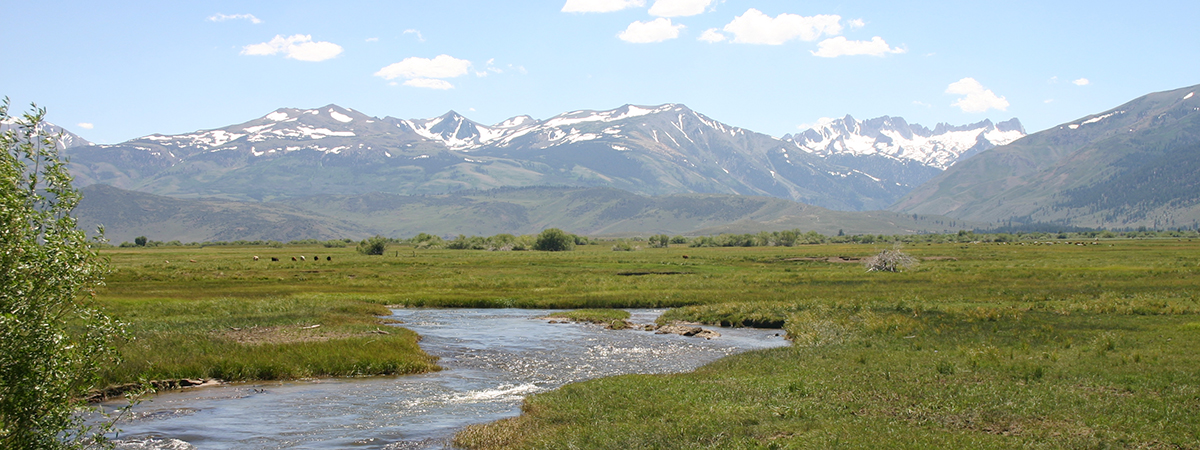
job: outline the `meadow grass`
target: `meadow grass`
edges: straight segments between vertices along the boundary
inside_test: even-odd
[[[397,307],[512,307],[549,309],[671,307],[661,320],[784,328],[794,346],[737,355],[686,374],[621,376],[574,384],[527,398],[521,417],[467,429],[455,441],[466,448],[775,448],[886,447],[1200,448],[1200,298],[1200,241],[1120,239],[1092,245],[935,244],[910,246],[902,250],[924,261],[916,268],[898,273],[867,272],[862,265],[828,261],[870,256],[891,245],[834,244],[788,247],[646,249],[613,253],[607,244],[580,246],[570,252],[496,252],[465,250],[420,250],[394,245],[382,257],[317,246],[105,249],[115,270],[99,297],[117,317],[130,323],[132,338],[120,344],[127,361],[110,372],[111,382],[199,373],[239,379],[419,371],[435,367],[415,345],[416,337],[390,326],[388,335],[374,333],[387,304]],[[421,365],[373,362],[379,356],[403,355]],[[290,261],[303,253],[308,261]]]

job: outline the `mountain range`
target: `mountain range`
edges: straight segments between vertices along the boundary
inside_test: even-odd
[[[863,233],[940,231],[983,224],[1045,224],[1084,227],[1200,228],[1200,85],[1146,95],[1117,107],[1026,136],[1018,120],[926,128],[897,117],[828,119],[801,133],[777,138],[721,123],[679,104],[622,107],[605,111],[576,110],[543,120],[521,115],[487,127],[452,111],[432,119],[377,118],[333,105],[315,109],[280,109],[243,124],[179,135],[152,135],[113,145],[95,145],[75,136],[66,153],[79,185],[115,185],[90,188],[87,194],[116,206],[89,211],[95,222],[183,233],[186,228],[216,239],[261,235],[271,227],[287,230],[289,238],[370,234],[403,235],[421,232],[480,234],[533,232],[550,225],[590,234],[657,232],[677,234],[796,227],[830,231],[834,226],[815,217],[860,224],[856,229]],[[891,212],[860,212],[887,207]]]
[[[971,221],[998,223],[1048,223],[1083,227],[1120,228],[1145,226],[1152,228],[1196,228],[1200,223],[1200,96],[1200,85],[1146,95],[1117,107],[1068,122],[961,161],[907,195],[890,209],[898,212],[945,215]]]
[[[1024,134],[1016,119],[996,125],[986,122],[960,127],[939,124],[933,131],[889,116],[859,123],[848,117],[814,130],[780,139],[722,123],[679,104],[652,106],[627,105],[608,111],[575,110],[542,121],[521,115],[487,127],[453,112],[431,119],[375,118],[334,104],[315,109],[281,109],[242,124],[178,135],[152,135],[113,145],[78,145],[67,150],[72,170],[81,186],[101,183],[132,190],[177,197],[264,201],[322,194],[359,195],[377,192],[413,195],[518,186],[610,186],[642,195],[701,193],[770,196],[840,210],[868,210],[884,208],[964,155],[1008,142]]]

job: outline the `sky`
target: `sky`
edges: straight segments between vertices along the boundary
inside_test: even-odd
[[[31,101],[49,110],[48,120],[96,143],[115,143],[154,133],[176,134],[243,123],[284,107],[313,108],[333,103],[377,117],[428,118],[453,110],[479,123],[494,124],[520,114],[542,119],[573,110],[607,110],[625,105],[680,103],[721,122],[776,136],[799,132],[827,118],[851,115],[860,120],[887,115],[928,126],[1019,118],[1030,133],[1115,107],[1144,94],[1200,84],[1200,3],[1194,0],[961,2],[746,0],[305,1],[108,2],[0,0],[6,21],[0,32],[7,60],[0,72],[0,96],[10,97],[14,112],[26,110]]]

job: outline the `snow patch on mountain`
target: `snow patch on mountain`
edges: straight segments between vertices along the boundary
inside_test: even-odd
[[[329,112],[331,117],[336,120],[343,123],[348,123],[353,120],[350,116],[340,113],[330,108]]]
[[[1024,136],[1024,130],[1015,119],[996,125],[987,120],[974,124],[956,127],[940,123],[933,131],[917,124],[909,124],[899,117],[894,118],[886,116],[861,122],[848,115],[841,119],[824,120],[800,134],[784,136],[783,140],[790,142],[800,149],[812,154],[823,157],[840,155],[863,156],[875,155],[893,159],[914,161],[943,170],[954,164],[964,154],[1010,143]]]

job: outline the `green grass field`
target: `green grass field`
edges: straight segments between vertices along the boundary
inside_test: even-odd
[[[528,398],[521,417],[464,430],[456,444],[469,448],[827,448],[831,447],[948,448],[1198,448],[1200,438],[1200,243],[1185,239],[1099,240],[1097,245],[938,244],[909,246],[904,251],[923,260],[918,267],[901,273],[869,273],[852,261],[891,246],[840,244],[788,247],[646,249],[615,253],[608,242],[559,253],[419,250],[393,245],[384,256],[364,256],[344,247],[176,247],[104,250],[115,269],[99,299],[129,325],[131,338],[119,344],[127,362],[109,371],[107,382],[208,376],[225,379],[281,378],[418,372],[437,368],[416,346],[416,336],[378,323],[385,305],[460,307],[592,308],[675,307],[661,319],[784,328],[796,345],[730,357],[688,374],[622,376],[580,383]],[[308,261],[290,261],[303,253]]]

